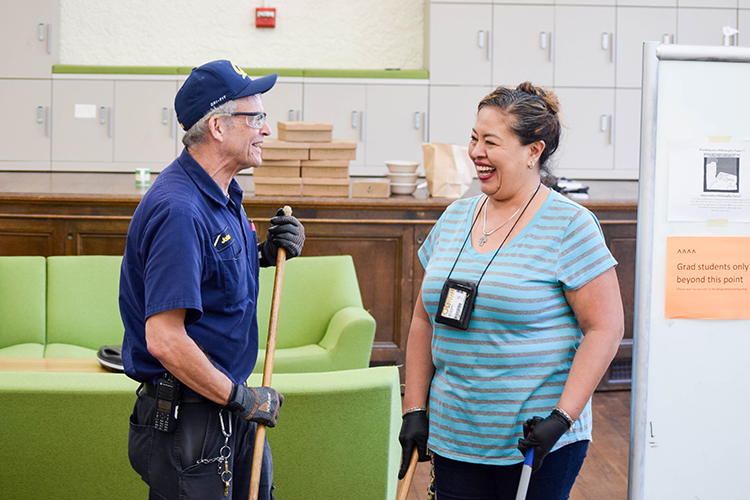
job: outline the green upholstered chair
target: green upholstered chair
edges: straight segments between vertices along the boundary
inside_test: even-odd
[[[54,256],[47,258],[47,345],[45,351],[45,358],[95,358],[98,350],[102,345],[122,344],[124,328],[120,316],[118,299],[121,256]]]
[[[130,467],[127,454],[128,418],[132,411],[137,384],[122,374],[96,373],[6,372],[0,372],[0,440],[6,453],[0,454],[0,482],[2,499],[52,498],[59,500],[92,500],[97,499],[140,500],[147,497],[147,487]],[[306,374],[274,374],[273,383],[285,396],[277,427],[266,430],[273,454],[277,499],[328,500],[332,499],[386,500],[395,498],[400,449],[397,438],[400,424],[400,397],[398,368],[392,366],[346,371]],[[260,385],[260,375],[253,375],[248,383]]]
[[[0,257],[0,357],[42,357],[44,353],[45,339],[45,287],[46,263],[44,257],[5,257]]]
[[[375,320],[363,307],[355,268],[351,256],[297,257],[286,262],[279,314],[275,355],[273,368],[275,373],[293,373],[330,371],[363,368],[368,367],[375,333]],[[261,269],[258,305],[259,340],[261,348],[255,370],[256,374],[263,371],[275,272],[275,267]]]

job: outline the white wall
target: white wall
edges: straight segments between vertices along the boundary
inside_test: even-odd
[[[276,8],[277,20],[275,29],[259,29],[254,26],[255,7],[264,7],[263,0],[61,0],[60,63],[90,65],[140,65],[195,66],[214,59],[227,58],[244,67],[364,69],[382,69],[387,68],[424,69],[424,0],[268,0],[268,6]]]

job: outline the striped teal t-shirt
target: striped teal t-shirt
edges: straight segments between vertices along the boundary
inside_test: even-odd
[[[474,211],[483,196],[455,201],[447,208],[418,252],[425,271],[421,297],[433,325],[432,354],[435,371],[430,390],[430,433],[428,447],[442,456],[468,462],[498,465],[509,465],[524,460],[517,448],[524,421],[536,415],[546,417],[558,402],[568,375],[574,355],[583,337],[575,317],[564,296],[564,290],[575,290],[617,264],[608,249],[597,221],[591,212],[551,190],[547,200],[523,230],[503,247],[492,262],[480,283],[468,332],[434,322],[441,290],[452,266],[458,260],[450,278],[476,282],[495,253],[479,254],[469,240],[459,257],[459,251],[470,230]],[[554,449],[574,442],[591,438],[592,418],[590,400],[574,427],[560,439]]]

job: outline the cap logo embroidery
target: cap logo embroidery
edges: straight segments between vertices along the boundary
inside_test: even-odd
[[[242,76],[243,79],[248,78],[247,74],[237,65],[235,63],[231,63],[233,68],[238,74]]]

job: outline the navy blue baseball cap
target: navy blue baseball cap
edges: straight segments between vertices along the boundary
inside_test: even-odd
[[[175,100],[175,109],[178,121],[184,130],[188,130],[212,109],[223,104],[228,101],[266,92],[273,87],[277,79],[277,73],[254,79],[250,78],[240,67],[228,60],[217,60],[205,64],[192,70],[190,75],[177,93]]]

